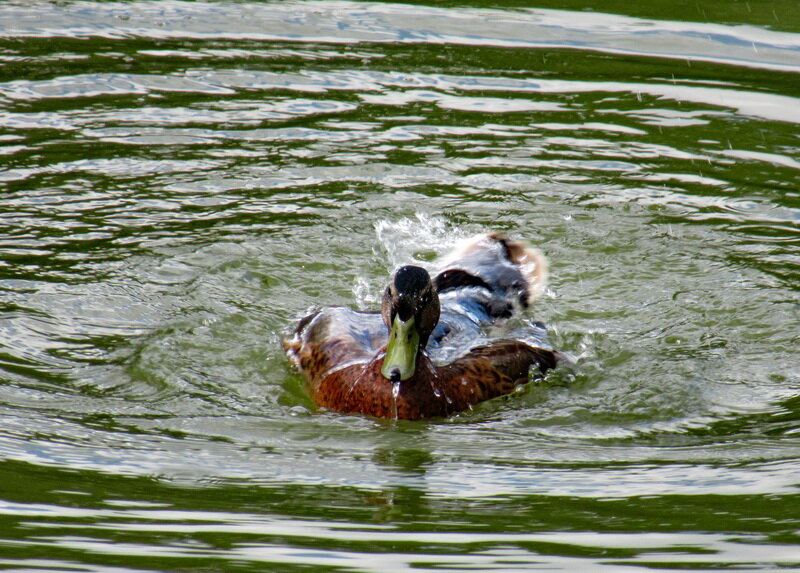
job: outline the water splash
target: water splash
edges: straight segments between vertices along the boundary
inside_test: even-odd
[[[398,419],[397,401],[400,394],[401,386],[401,381],[392,382],[391,401],[391,419]]]
[[[392,268],[414,261],[422,266],[429,266],[427,263],[455,245],[459,241],[470,235],[467,231],[455,227],[444,217],[421,213],[417,213],[414,218],[402,218],[394,221],[384,220],[378,221],[375,225],[375,230],[380,248],[386,256],[381,257],[388,260]]]
[[[380,289],[373,289],[373,286],[367,278],[363,276],[358,276],[352,289],[358,309],[362,311],[370,310],[381,301]]]

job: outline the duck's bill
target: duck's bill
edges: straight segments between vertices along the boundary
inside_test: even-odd
[[[403,321],[396,315],[390,330],[389,340],[381,371],[382,375],[393,382],[406,380],[412,377],[415,371],[416,359],[419,346],[419,336],[413,316],[407,321]]]

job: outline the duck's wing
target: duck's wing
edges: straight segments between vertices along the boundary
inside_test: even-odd
[[[439,390],[453,403],[465,406],[512,392],[517,386],[527,383],[532,377],[537,378],[556,366],[560,359],[559,353],[548,349],[535,347],[517,340],[498,340],[490,344],[476,347],[450,364],[439,368]]]
[[[506,339],[508,340],[498,340],[492,343],[474,348],[457,362],[485,361],[493,369],[498,373],[509,378],[516,383],[523,383],[528,381],[531,375],[535,376],[543,374],[556,366],[560,359],[560,354],[550,349],[532,346],[522,341]]]
[[[468,292],[472,289],[486,290],[491,296],[488,311],[493,317],[506,316],[517,306],[524,308],[544,291],[548,274],[547,260],[540,251],[520,242],[512,241],[497,233],[491,233],[476,236],[461,243],[439,263],[440,270],[435,279],[436,285],[440,295],[456,291]]]
[[[493,233],[480,235],[464,241],[438,263],[439,271],[434,280],[439,293],[441,308],[441,319],[431,338],[434,347],[446,339],[478,337],[483,328],[502,318],[508,318],[518,310],[524,308],[544,291],[548,273],[547,260],[541,252],[522,243],[509,240],[500,234]]]
[[[293,335],[283,340],[284,348],[290,358],[308,377],[312,384],[320,380],[332,372],[349,365],[370,361],[387,342],[387,330],[379,313],[358,312],[342,307],[328,307],[314,312],[302,319]]]

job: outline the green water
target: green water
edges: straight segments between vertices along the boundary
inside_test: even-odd
[[[29,571],[320,570],[339,571],[466,570],[759,570],[800,568],[800,128],[800,14],[794,2],[418,2],[411,4],[336,2],[134,2],[4,2],[0,13],[0,568]],[[551,261],[551,286],[529,315],[550,325],[552,344],[575,357],[575,366],[554,372],[545,382],[442,421],[391,422],[316,410],[281,351],[279,339],[310,306],[337,304],[374,309],[389,272],[400,263],[432,260],[463,236],[497,229],[541,247]]]

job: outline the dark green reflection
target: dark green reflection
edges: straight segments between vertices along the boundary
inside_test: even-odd
[[[734,540],[739,534],[773,544],[797,544],[800,540],[795,530],[800,526],[800,495],[709,495],[659,496],[610,500],[536,495],[509,498],[459,499],[431,498],[413,486],[374,490],[318,485],[255,486],[242,483],[184,487],[154,478],[113,476],[83,471],[68,471],[6,460],[0,467],[4,511],[0,526],[6,546],[2,563],[38,559],[91,563],[104,566],[125,566],[132,558],[123,554],[126,547],[153,548],[149,556],[140,551],[135,560],[137,568],[186,570],[196,567],[250,567],[238,552],[245,547],[287,546],[332,554],[394,552],[452,555],[497,549],[511,545],[541,555],[610,559],[634,559],[644,550],[633,537],[631,545],[609,548],[554,539],[524,537],[539,532],[595,532],[602,541],[602,534],[681,533],[690,544],[693,535],[712,531]],[[417,450],[390,455],[387,462],[414,473],[428,462],[428,455]],[[96,551],[96,542],[120,551]],[[416,532],[420,538],[398,536],[399,532]],[[461,532],[467,537],[450,537],[446,534]],[[84,542],[75,542],[76,533]]]

